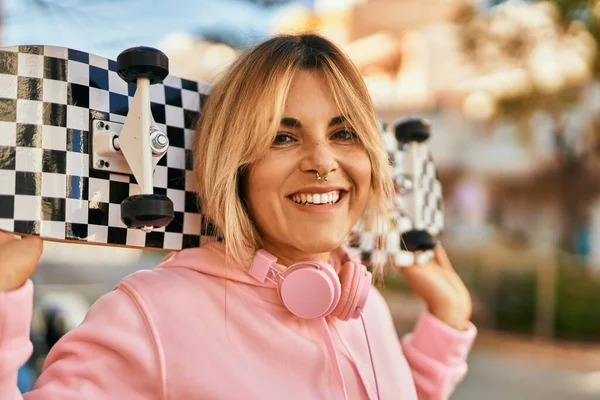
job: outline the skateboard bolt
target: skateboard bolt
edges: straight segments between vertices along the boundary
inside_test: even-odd
[[[150,137],[150,142],[153,153],[157,155],[163,154],[167,149],[169,142],[168,137],[162,132],[158,130],[152,130]]]
[[[96,166],[101,168],[105,166],[105,161],[101,159],[100,159],[96,161]]]
[[[168,142],[165,136],[164,135],[160,135],[155,137],[153,143],[154,143],[156,147],[165,147]]]
[[[407,195],[408,194],[412,191],[413,187],[413,181],[408,177],[404,176],[400,176],[396,178],[396,183],[399,194],[403,195]]]

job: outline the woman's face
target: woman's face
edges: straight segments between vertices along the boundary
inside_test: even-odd
[[[329,252],[339,247],[365,209],[369,196],[371,181],[371,166],[367,153],[347,122],[343,120],[324,79],[319,73],[308,71],[298,71],[292,81],[278,133],[267,155],[249,168],[247,179],[246,194],[251,216],[263,240],[265,249],[278,257],[280,264],[289,265],[305,258],[328,260]],[[318,181],[317,173],[324,178]]]

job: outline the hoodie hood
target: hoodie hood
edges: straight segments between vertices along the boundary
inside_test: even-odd
[[[196,248],[190,248],[175,252],[170,253],[156,268],[184,268],[236,282],[263,287],[275,287],[272,283],[265,281],[263,284],[251,276],[247,271],[247,267],[233,262],[228,262],[227,266],[223,268],[223,260],[225,260],[225,246],[224,242],[213,241]],[[329,263],[338,273],[342,265],[347,260],[351,260],[360,264],[360,258],[358,254],[351,249],[341,247],[340,249],[331,252]],[[285,271],[287,267],[276,262],[273,266],[281,272]]]

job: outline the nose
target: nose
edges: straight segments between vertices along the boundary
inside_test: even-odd
[[[332,148],[325,142],[318,142],[306,147],[306,156],[302,160],[300,167],[303,172],[311,173],[323,177],[327,177],[338,168],[338,164]]]

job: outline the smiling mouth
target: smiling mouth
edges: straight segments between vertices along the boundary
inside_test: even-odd
[[[288,196],[289,199],[298,204],[307,205],[320,205],[335,204],[339,202],[344,196],[345,192],[340,190],[335,190],[330,192],[324,193],[306,193],[296,194]]]

